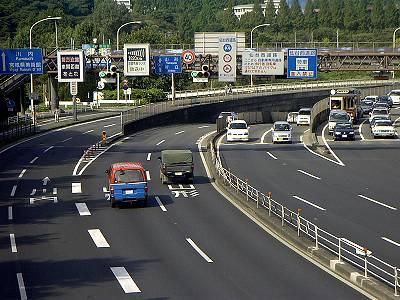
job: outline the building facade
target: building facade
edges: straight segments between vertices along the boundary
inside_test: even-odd
[[[245,13],[252,12],[254,7],[254,4],[245,4],[243,5],[237,5],[233,7],[234,13],[236,17],[240,20],[240,19]],[[265,0],[263,4],[260,4],[262,10],[265,17],[265,11],[269,0]],[[280,0],[272,0],[275,8],[277,11],[279,8],[279,4]]]
[[[119,4],[125,5],[130,11],[131,8],[131,1],[129,0],[113,0],[115,1]]]

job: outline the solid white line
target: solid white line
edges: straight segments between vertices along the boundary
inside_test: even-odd
[[[93,132],[95,130],[90,130],[85,132],[82,134],[87,134]]]
[[[158,196],[155,196],[155,198],[162,211],[166,212],[167,210],[163,204]]]
[[[30,164],[32,164],[40,157],[36,157],[30,161]]]
[[[343,166],[345,165],[342,165],[336,161],[333,160],[318,153],[317,153],[309,148],[304,142],[303,140],[303,136],[300,136],[300,139],[303,145],[306,149],[307,150],[311,153],[321,158],[331,162],[338,165]]]
[[[147,169],[146,171],[146,176],[147,180],[149,180],[150,182],[151,178],[150,173]]]
[[[129,274],[124,267],[112,267],[110,268],[116,278],[123,289],[125,293],[139,293],[141,292],[139,288],[133,280],[131,276]]]
[[[53,188],[53,195],[57,195],[57,188]]]
[[[267,151],[267,154],[272,158],[275,160],[277,160],[277,156],[276,158],[274,155]]]
[[[178,131],[180,132],[176,132],[175,135],[178,135],[184,133],[186,131]]]
[[[46,153],[47,152],[53,148],[54,148],[54,146],[50,146],[50,147],[43,151],[43,153]]]
[[[35,195],[35,194],[37,190],[36,189],[32,189],[32,191],[30,195],[31,196]]]
[[[166,141],[164,140],[162,140],[156,144],[157,146],[160,145]]]
[[[303,174],[311,177],[318,180],[321,180],[321,178],[313,175],[304,171],[299,169],[298,172],[303,173]]]
[[[113,124],[105,125],[104,128],[112,127],[116,125],[114,122]]]
[[[397,210],[397,208],[391,206],[380,202],[371,198],[367,197],[363,195],[359,194],[358,196],[362,198],[377,204],[388,208],[392,210]]]
[[[206,125],[205,126],[201,126],[197,128],[199,129],[208,128],[210,126]]]
[[[325,138],[325,133],[326,129],[328,126],[328,124],[326,124],[323,129],[322,132],[322,138],[325,145],[328,149],[334,158],[338,161],[339,165],[345,166],[345,165],[339,158],[332,150],[328,144]]]
[[[78,183],[74,183],[73,181],[72,186],[72,193],[82,193],[81,183],[80,182]]]
[[[196,251],[197,252],[209,263],[213,263],[213,261],[198,247],[190,238],[186,238],[187,241]]]
[[[11,192],[10,196],[13,197],[14,197],[16,191],[17,185],[14,185]]]
[[[86,204],[87,203],[75,203],[77,209],[81,217],[82,216],[90,216],[91,214]]]
[[[107,139],[112,139],[112,138],[121,134],[121,132],[119,132],[115,134],[108,137]]]
[[[16,276],[17,274],[18,287],[19,285],[20,299],[22,300],[26,300],[28,299],[27,296],[25,287],[23,278],[22,273],[17,273]]]
[[[399,247],[400,247],[400,243],[398,243],[386,237],[381,237],[382,239]]]
[[[300,197],[293,195],[292,197],[296,199],[306,203],[312,206],[321,210],[325,211],[326,209],[319,206],[304,199]]]
[[[88,231],[93,241],[98,248],[109,248],[110,246],[99,229],[90,229]]]
[[[8,220],[13,220],[13,208],[14,207],[10,206],[8,208]]]
[[[60,142],[63,143],[72,139],[72,137],[66,139],[62,141]]]
[[[222,136],[217,140],[217,157],[220,158],[220,148],[224,135],[220,135]],[[200,141],[199,144],[200,146]]]
[[[8,235],[10,236],[11,249],[12,253],[17,253],[17,250],[15,238],[15,234],[11,233],[13,234]]]
[[[147,161],[150,161],[152,153],[148,153],[147,157]]]
[[[22,178],[24,174],[27,170],[25,169],[23,169],[18,177],[18,178]]]
[[[359,128],[359,132],[361,139],[361,140],[365,140],[365,139],[362,133],[362,129],[363,125],[367,120],[366,118],[360,125]]]
[[[260,143],[263,144],[264,142],[264,140],[267,134],[272,131],[272,127],[262,135]]]

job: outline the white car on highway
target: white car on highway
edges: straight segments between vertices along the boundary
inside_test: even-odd
[[[374,138],[379,137],[393,137],[393,138],[397,136],[397,133],[395,129],[391,120],[376,120],[375,124],[374,125],[371,130],[374,137]]]
[[[393,104],[400,104],[400,90],[393,90],[387,95],[391,97]]]
[[[332,134],[336,125],[336,123],[352,123],[352,121],[350,116],[345,110],[335,109],[334,109],[330,111],[330,112],[328,120],[328,128],[329,134]]]
[[[390,114],[388,109],[386,108],[377,107],[372,110],[369,115],[369,121],[371,124],[372,119],[378,116],[381,117],[388,117],[386,118],[390,119]]]
[[[373,101],[373,103],[377,102],[379,98],[379,96],[375,95],[368,95],[370,96],[366,96],[363,100]]]
[[[292,141],[292,128],[290,124],[288,122],[284,121],[278,121],[273,124],[272,131],[272,141],[273,143],[280,142],[287,142],[291,143]]]
[[[249,139],[249,128],[244,120],[234,120],[229,123],[229,124],[227,128],[227,142],[240,141],[248,141]]]
[[[310,125],[311,121],[311,108],[301,108],[298,112],[297,121],[297,125]]]

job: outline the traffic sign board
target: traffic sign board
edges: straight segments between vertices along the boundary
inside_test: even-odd
[[[150,44],[124,44],[124,76],[149,76],[150,50]]]
[[[43,56],[42,49],[36,48],[17,48],[15,49],[0,49],[0,74],[43,74]]]
[[[58,82],[84,82],[84,68],[83,51],[79,50],[76,51],[66,50],[64,51],[58,51],[57,54],[58,79]]]
[[[237,48],[237,40],[236,36],[232,35],[233,36],[224,36],[219,38],[219,53],[218,66],[219,64],[218,73],[218,77],[219,81],[230,82],[234,82],[236,79],[236,70]]]
[[[71,82],[70,85],[70,93],[72,96],[76,96],[78,93],[78,83],[76,82]]]
[[[195,62],[196,58],[195,52],[191,50],[184,50],[182,54],[182,59],[183,63],[187,64],[191,64]]]
[[[288,49],[288,59],[287,78],[309,78],[313,79],[317,78],[317,49],[311,48],[298,48],[296,49]]]
[[[153,57],[154,61],[154,73],[159,75],[164,74],[169,74],[182,73],[182,60],[181,56],[155,56]]]

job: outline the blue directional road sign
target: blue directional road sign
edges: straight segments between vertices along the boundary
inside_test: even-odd
[[[14,49],[0,49],[0,74],[43,74],[43,54],[42,49],[38,48],[16,48]]]
[[[182,73],[182,61],[181,56],[155,56],[153,57],[154,63],[154,73],[158,75]]]
[[[307,48],[299,48],[297,49],[288,49],[288,59],[287,78],[306,78],[313,79],[317,78],[317,49]]]

